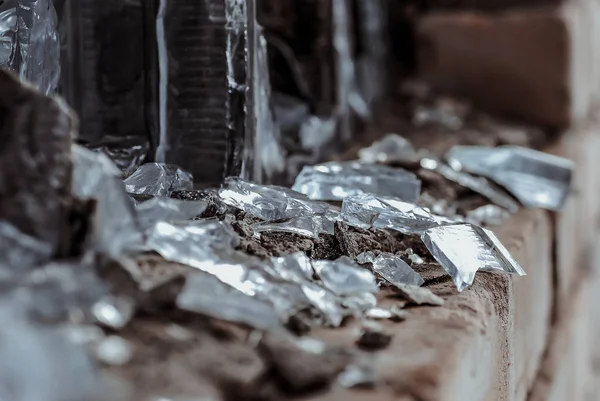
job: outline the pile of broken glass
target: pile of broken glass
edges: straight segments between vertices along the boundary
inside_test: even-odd
[[[478,270],[520,275],[526,273],[492,231],[475,224],[464,216],[441,216],[418,204],[421,181],[410,171],[367,162],[369,153],[385,153],[387,145],[379,143],[361,153],[362,161],[332,162],[305,167],[298,177],[292,189],[252,183],[235,177],[227,178],[219,190],[193,191],[192,176],[176,166],[157,163],[146,163],[122,182],[120,172],[106,155],[73,144],[73,193],[80,199],[95,199],[96,205],[89,246],[93,254],[123,262],[150,251],[159,254],[164,260],[190,267],[184,274],[180,269],[167,280],[183,275],[188,278],[176,300],[180,308],[266,330],[281,330],[289,319],[303,310],[311,310],[312,324],[339,326],[347,316],[363,316],[378,305],[375,295],[382,285],[394,287],[411,302],[436,305],[444,302],[421,286],[425,281],[412,267],[423,262],[420,255],[412,254],[408,262],[399,255],[368,251],[353,258],[344,256],[336,260],[312,260],[302,253],[262,259],[237,250],[240,238],[226,218],[228,211],[242,211],[258,220],[252,227],[255,237],[267,233],[284,232],[315,239],[334,233],[339,222],[358,228],[391,230],[420,239],[433,257],[451,277],[460,292],[471,286]],[[483,212],[497,216],[498,208],[508,217],[518,203],[505,193],[495,191],[483,177],[487,177],[501,184],[525,206],[559,209],[568,192],[572,166],[565,160],[523,148],[455,148],[443,159],[413,151],[403,138],[394,136],[383,141],[404,142],[401,150],[395,149],[396,156],[420,159],[421,164],[494,200]],[[131,272],[132,276],[146,291],[164,283],[164,276],[155,281],[141,272]],[[198,200],[181,200],[170,197],[175,191],[195,193]],[[209,207],[218,209],[209,219],[200,217]],[[22,241],[24,254],[33,252],[30,242]],[[18,240],[10,261],[16,260]],[[325,201],[341,201],[341,207]]]
[[[228,177],[219,189],[194,191],[192,175],[171,164],[145,163],[123,180],[123,174],[107,155],[73,144],[57,160],[71,160],[71,195],[83,203],[92,202],[88,223],[82,225],[83,249],[80,259],[67,262],[53,261],[53,244],[19,230],[10,219],[0,222],[0,277],[13,310],[0,313],[33,317],[33,321],[60,322],[69,328],[69,337],[83,343],[93,343],[97,358],[107,364],[126,364],[132,353],[122,338],[99,331],[98,326],[117,331],[125,327],[142,303],[156,301],[154,292],[174,284],[176,308],[268,332],[286,334],[289,321],[300,316],[308,326],[340,326],[351,316],[363,320],[365,330],[373,330],[374,319],[403,320],[406,316],[401,309],[377,307],[380,290],[392,291],[413,305],[442,305],[444,300],[423,286],[424,280],[418,271],[426,258],[432,261],[426,268],[443,267],[461,292],[471,286],[479,270],[524,276],[525,272],[492,231],[479,223],[498,223],[522,206],[559,210],[568,195],[573,167],[569,161],[528,149],[513,147],[456,147],[443,157],[416,150],[403,138],[393,135],[361,151],[359,161],[325,163],[303,168],[292,188],[256,184],[236,177]],[[315,240],[335,234],[342,224],[360,230],[388,230],[421,242],[430,255],[418,255],[411,249],[399,249],[397,253],[368,251],[331,260],[315,260],[300,252],[264,259],[240,251],[241,238],[230,222],[240,212],[253,217],[252,236],[283,232]],[[414,162],[489,199],[490,203],[469,216],[436,214],[422,203],[421,182],[413,172],[378,163],[391,159]],[[148,255],[160,255],[164,267],[159,272],[143,269],[140,260]],[[80,373],[89,368],[82,356],[72,349],[72,366],[81,365]],[[2,334],[9,336],[17,324],[28,325],[32,320],[12,317],[14,324]],[[66,344],[48,337],[45,353]],[[37,213],[35,199],[24,213]],[[66,113],[52,101],[51,113]],[[105,279],[117,270],[117,281]],[[117,290],[122,285],[130,286],[128,293]],[[69,142],[73,132],[65,131],[64,138]],[[344,383],[353,382],[343,375]],[[13,352],[6,347],[1,352]]]
[[[393,254],[367,252],[352,258],[344,256],[336,260],[312,260],[300,253],[264,260],[235,250],[241,239],[224,217],[200,218],[207,207],[217,207],[225,217],[228,211],[242,211],[258,220],[252,227],[254,236],[282,232],[318,240],[320,236],[334,234],[339,223],[358,228],[391,230],[420,239],[435,260],[451,277],[460,292],[471,286],[478,271],[489,271],[524,276],[524,271],[491,230],[480,226],[477,222],[500,222],[523,205],[559,210],[569,191],[572,169],[569,161],[529,149],[514,147],[455,147],[443,158],[415,150],[401,137],[393,135],[361,152],[361,161],[331,162],[303,168],[292,188],[256,184],[234,177],[227,178],[219,190],[206,192],[195,201],[171,199],[171,192],[192,189],[192,177],[176,167],[154,163],[143,166],[121,184],[116,171],[76,163],[75,170],[90,175],[85,182],[100,182],[111,187],[83,191],[89,196],[112,196],[106,202],[113,206],[120,201],[128,216],[104,216],[95,227],[96,251],[118,258],[145,251],[159,253],[165,260],[192,267],[198,276],[188,280],[176,302],[181,308],[270,330],[277,329],[302,310],[310,309],[314,324],[339,326],[348,315],[362,316],[376,306],[376,295],[381,285],[394,287],[411,302],[418,303],[429,290],[420,287],[425,280],[412,268],[420,262]],[[485,196],[491,202],[471,216],[446,216],[434,214],[429,208],[418,205],[421,183],[415,174],[407,170],[369,162],[388,152],[386,143],[395,142],[395,156],[419,161],[420,165]],[[153,197],[132,207],[126,193]],[[90,160],[104,157],[77,147],[75,153],[87,153]],[[423,303],[441,304],[442,300],[430,294]],[[92,178],[101,174],[113,176],[112,180]],[[503,186],[507,191],[491,185],[488,179]],[[216,297],[217,293],[227,293],[228,297]]]
[[[125,364],[131,357],[131,351],[121,336],[104,334],[100,326],[114,333],[126,326],[144,302],[157,302],[161,289],[173,287],[175,305],[179,309],[265,331],[286,335],[289,321],[300,316],[307,325],[338,327],[351,317],[370,322],[364,329],[373,330],[373,319],[403,320],[406,316],[401,309],[378,307],[378,294],[382,289],[402,296],[408,304],[439,306],[445,301],[423,285],[424,259],[437,261],[424,268],[442,268],[451,277],[459,292],[469,289],[479,271],[524,276],[524,270],[488,227],[502,222],[522,206],[560,210],[569,194],[573,167],[570,161],[521,147],[456,147],[442,156],[413,148],[408,140],[393,134],[361,151],[359,161],[330,162],[303,168],[292,188],[261,185],[230,176],[219,189],[194,191],[192,175],[177,166],[150,162],[124,174],[106,154],[76,145],[56,157],[72,163],[71,195],[84,205],[93,204],[79,233],[83,248],[78,260],[54,261],[55,244],[33,234],[20,231],[15,220],[0,221],[0,282],[5,302],[0,303],[0,320],[12,322],[1,329],[0,355],[5,363],[0,369],[6,382],[24,393],[10,396],[16,400],[78,399],[59,392],[67,388],[85,393],[92,385],[93,365],[73,343],[92,344],[97,359],[111,365]],[[256,219],[251,228],[254,237],[283,232],[317,241],[335,234],[342,225],[362,230],[385,230],[421,241],[430,254],[417,254],[411,249],[398,249],[396,253],[368,251],[331,260],[315,260],[300,252],[264,259],[240,251],[241,236],[231,224],[231,218],[241,211]],[[18,64],[19,75],[26,79],[40,78],[36,85],[45,93],[55,90],[57,71],[27,61],[42,39],[58,44],[54,28],[44,27],[34,36],[27,22],[46,10],[40,1],[8,1],[0,14],[9,28],[3,38],[2,65]],[[447,212],[435,199],[424,202],[420,179],[410,171],[386,163],[414,163],[487,198],[489,203],[462,216]],[[48,370],[64,373],[32,386],[17,383]],[[149,255],[160,256],[161,273],[143,268],[142,260]],[[23,215],[39,217],[49,210],[36,210],[36,200],[28,197]],[[32,357],[18,365],[7,366],[24,355]],[[59,113],[64,109],[57,99],[52,112]],[[52,188],[61,181],[50,173]],[[0,385],[0,399],[8,391]],[[348,375],[339,378],[352,385]],[[31,157],[30,166],[42,159]],[[50,321],[52,326],[35,326]],[[107,278],[116,272],[117,280]],[[23,151],[22,158],[33,156]],[[43,397],[52,392],[54,398]]]

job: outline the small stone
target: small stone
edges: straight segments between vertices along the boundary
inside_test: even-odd
[[[368,350],[379,350],[388,347],[392,339],[392,335],[386,331],[384,327],[377,323],[370,321],[364,321],[359,336],[356,342],[359,347]]]
[[[131,299],[123,297],[107,296],[95,303],[92,307],[92,313],[99,324],[114,329],[121,329],[126,326],[132,317],[135,310],[135,304]]]
[[[404,321],[408,318],[409,314],[407,311],[403,310],[398,306],[397,305],[393,305],[390,309],[390,313],[391,312],[393,316],[392,316],[391,320],[398,322]]]
[[[96,356],[99,361],[110,366],[122,366],[128,363],[133,358],[133,352],[130,345],[126,340],[119,336],[108,336],[97,345],[96,352]]]
[[[366,318],[376,320],[381,320],[390,319],[394,316],[393,315],[390,310],[382,308],[375,307],[368,310],[364,314]]]
[[[347,367],[351,359],[350,353],[336,348],[330,348],[310,340],[303,340],[299,343],[283,337],[268,336],[262,340],[259,348],[265,359],[269,361],[276,375],[287,388],[297,393],[303,393],[326,387]]]
[[[409,302],[409,304],[423,305],[440,306],[444,305],[444,300],[440,297],[434,294],[427,288],[412,285],[398,284],[394,286],[399,291],[401,296]]]
[[[377,380],[376,373],[372,361],[367,360],[348,366],[338,377],[338,384],[345,388],[370,388],[374,386]]]
[[[190,330],[182,326],[175,324],[170,324],[165,327],[165,331],[168,336],[175,341],[184,342],[192,340],[194,337],[194,333]]]
[[[398,322],[406,320],[408,313],[394,305],[389,309],[381,308],[377,307],[367,310],[364,315],[366,319],[377,320],[390,320]]]

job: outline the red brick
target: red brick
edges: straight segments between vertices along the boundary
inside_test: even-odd
[[[560,6],[508,11],[500,13],[488,13],[464,11],[444,12],[434,12],[422,17],[418,23],[418,44],[419,74],[440,90],[471,98],[477,106],[504,115],[521,118],[530,122],[551,127],[567,127],[573,122],[585,118],[600,88],[598,69],[600,49],[595,45],[600,23],[600,3],[589,0],[579,0]]]

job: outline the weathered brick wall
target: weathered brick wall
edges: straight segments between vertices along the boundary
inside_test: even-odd
[[[512,117],[522,118],[544,126],[564,128],[587,117],[600,89],[599,55],[600,49],[597,45],[600,31],[600,3],[589,0],[579,0],[567,2],[557,2],[551,7],[547,6],[503,9],[498,12],[482,12],[476,9],[453,7],[449,10],[435,10],[420,18],[416,25],[418,48],[418,73],[441,90],[471,98],[480,107]]]

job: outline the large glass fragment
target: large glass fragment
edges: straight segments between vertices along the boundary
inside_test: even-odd
[[[257,26],[254,41],[255,50],[254,54],[255,60],[253,72],[254,98],[254,113],[256,117],[256,123],[255,136],[246,136],[246,145],[244,149],[244,163],[242,177],[250,178],[257,182],[268,182],[277,174],[283,173],[285,166],[285,153],[283,148],[279,125],[275,121],[274,111],[271,102],[271,88],[268,63],[267,42],[262,33],[262,28]]]
[[[404,233],[419,233],[429,228],[437,226],[448,222],[448,220],[442,217],[433,215],[429,211],[410,203],[404,202],[398,199],[386,197],[381,197],[368,194],[366,195],[357,195],[346,198],[343,203],[340,215],[340,219],[350,225],[366,229],[373,227],[378,228],[389,228]]]
[[[121,172],[106,155],[93,152],[77,145],[73,145],[73,194],[81,199],[94,199],[96,203],[92,232],[92,247],[99,252],[117,259],[125,253],[141,248],[144,240],[134,207],[133,203],[125,191],[125,187],[121,179]]]
[[[361,162],[368,163],[414,163],[420,161],[420,155],[414,148],[410,141],[397,134],[392,133],[387,135],[382,139],[373,143],[368,147],[363,148],[359,150],[359,156]]]
[[[456,146],[445,155],[453,167],[459,171],[465,171],[486,177],[501,185],[511,193],[524,205],[531,208],[538,207],[553,210],[560,210],[564,204],[570,192],[574,165],[570,160],[530,149],[516,146],[487,147],[465,146]]]
[[[234,250],[234,246],[238,239],[231,229],[220,222],[195,221],[190,223],[175,225],[162,222],[157,223],[149,237],[147,245],[168,260],[181,263],[195,268],[214,276],[224,283],[247,295],[271,303],[284,321],[310,304],[298,284],[281,279],[277,276],[272,274],[261,260]]]
[[[377,292],[378,288],[376,284],[375,278],[371,272],[359,266],[348,257],[343,256],[334,261],[322,260],[313,262],[314,269],[325,286],[337,295],[351,295],[366,292]]]
[[[44,94],[52,94],[57,90],[59,82],[61,69],[60,60],[60,41],[58,33],[58,21],[52,0],[17,0],[16,14],[17,18],[17,33],[13,67],[18,72],[21,79],[31,83]]]
[[[526,273],[500,242],[493,232],[470,224],[458,224],[431,228],[422,233],[423,241],[433,256],[449,274],[452,278],[458,290],[462,291],[472,284],[475,277],[475,273],[480,270],[494,271],[522,276]]]
[[[305,195],[286,188],[273,186],[262,186],[234,177],[228,177],[219,192],[220,197],[229,205],[237,208],[266,221],[272,221],[304,216],[324,215],[328,212],[329,208],[327,204],[317,202],[309,200]]]
[[[349,196],[370,193],[378,195],[396,197],[408,202],[415,202],[419,197],[421,186],[420,180],[412,173],[402,169],[398,169],[380,165],[365,164],[357,162],[329,162],[318,165],[304,167],[296,179],[292,189],[307,195],[310,199],[321,200],[342,200]]]
[[[253,226],[253,230],[258,233],[269,232],[282,232],[294,234],[306,237],[318,238],[320,234],[326,234],[333,235],[335,219],[324,215],[315,215],[317,216],[298,217],[290,219],[286,221],[278,222],[273,222],[259,223]]]
[[[417,273],[405,262],[398,256],[382,253],[376,256],[371,252],[366,252],[357,256],[357,261],[366,261],[372,264],[373,270],[386,280],[392,284],[403,284],[421,286],[424,282],[423,278]]]
[[[124,180],[126,191],[131,194],[142,195],[149,195],[161,197],[169,197],[173,192],[193,189],[193,178],[191,174],[174,165],[161,163],[148,163],[141,166],[130,176]]]
[[[203,314],[214,318],[226,320],[244,324],[254,328],[270,331],[277,331],[282,330],[282,324],[273,306],[236,290],[220,281],[215,277],[207,274],[196,273],[188,276],[184,288],[177,298],[177,306],[181,309]]]
[[[500,189],[492,186],[485,178],[477,177],[463,171],[458,171],[435,157],[429,155],[421,160],[421,166],[426,169],[434,171],[451,181],[455,182],[489,199],[489,200],[513,213],[519,209],[519,204],[511,197]]]
[[[208,205],[206,201],[184,201],[176,199],[160,198],[154,198],[142,203],[136,207],[137,214],[140,225],[144,230],[151,229],[158,221],[170,222],[174,222],[190,220],[202,214],[206,209]]]
[[[314,274],[314,270],[312,266],[311,261],[304,253],[300,252],[295,253],[272,259],[274,270],[283,278],[290,281],[297,281],[301,282],[305,280],[311,280]]]
[[[72,342],[60,328],[50,327],[35,324],[21,315],[18,301],[10,302],[3,300],[0,313],[0,319],[3,323],[0,329],[0,371],[0,398],[13,401],[23,401],[42,400],[53,401],[94,399],[98,392],[100,384],[95,365],[84,348]],[[114,395],[109,389],[108,394]]]
[[[277,275],[286,280],[298,283],[301,287],[304,294],[312,306],[322,314],[324,319],[323,323],[336,327],[340,325],[343,319],[348,313],[342,307],[340,298],[335,295],[330,291],[312,280],[314,273],[313,267],[309,258],[304,253],[295,253],[288,255],[272,259],[273,268]]]

